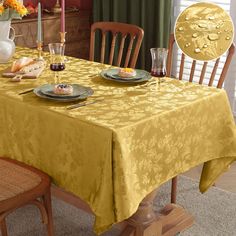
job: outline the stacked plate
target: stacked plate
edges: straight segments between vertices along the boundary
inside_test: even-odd
[[[113,68],[115,69],[110,69],[104,70],[101,72],[101,76],[105,79],[118,82],[125,83],[139,83],[143,82],[148,81],[151,77],[150,73],[144,70],[142,70],[136,69],[136,75],[132,77],[126,77],[128,78],[118,76],[119,70],[118,68]]]
[[[73,88],[73,93],[68,95],[63,95],[55,94],[53,91],[55,84],[45,84],[41,86],[36,88],[35,88],[33,92],[39,97],[51,100],[63,102],[70,102],[74,101],[81,100],[85,99],[93,94],[93,90],[91,88],[82,86],[77,84],[70,84]]]

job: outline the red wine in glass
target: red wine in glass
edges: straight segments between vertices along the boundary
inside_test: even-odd
[[[55,72],[59,71],[63,71],[65,68],[65,64],[63,63],[52,63],[51,65],[50,63],[50,69],[53,71],[57,71]]]
[[[165,77],[166,75],[166,71],[164,70],[157,71],[155,70],[156,71],[152,70],[151,73],[152,76],[157,77]]]
[[[168,52],[169,51],[165,48],[152,48],[150,49],[152,60],[152,64],[151,75],[158,78],[158,83],[164,82],[161,78],[165,77],[167,73],[166,72],[166,63]]]
[[[158,83],[161,84],[159,83],[164,82],[160,79],[166,76],[166,70],[164,69],[160,69],[162,70],[151,70],[151,75],[158,78]]]

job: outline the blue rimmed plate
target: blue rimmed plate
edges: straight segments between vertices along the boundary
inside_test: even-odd
[[[112,78],[114,79],[123,80],[127,81],[128,80],[134,81],[132,80],[139,80],[145,77],[148,73],[147,71],[141,70],[137,70],[137,69],[135,70],[136,74],[135,76],[129,77],[123,77],[119,76],[119,69],[115,68],[114,69],[110,69],[106,70],[106,72],[107,76]]]
[[[41,89],[43,88],[43,92],[46,87],[47,87],[45,84],[34,89],[33,91],[37,96],[42,98],[51,100],[55,101],[64,102],[70,102],[74,101],[81,100],[85,99],[93,94],[95,92],[89,87],[85,87],[80,85],[79,85],[81,90],[82,88],[80,87],[83,87],[83,92],[84,93],[80,92],[80,95],[72,96],[72,97],[67,95],[65,98],[65,95],[61,96],[50,96],[44,93],[43,93]],[[76,84],[73,84],[73,88],[74,86]],[[53,84],[52,86],[54,86]]]
[[[129,78],[125,78],[118,76],[118,73],[119,69],[106,69],[108,70],[103,70],[100,75],[105,79],[118,82],[125,83],[141,83],[147,81],[152,77],[149,72],[148,72],[144,70],[140,70],[136,69],[136,76]]]
[[[68,94],[64,95],[56,94],[53,92],[55,85],[56,84],[45,84],[39,87],[39,88],[42,94],[43,93],[45,95],[56,98],[74,98],[82,95],[86,93],[87,92],[87,88],[78,84],[69,84],[73,87],[73,91],[72,94]]]

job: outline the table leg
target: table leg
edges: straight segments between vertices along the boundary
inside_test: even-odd
[[[121,236],[171,236],[175,235],[180,232],[192,225],[194,221],[192,216],[186,212],[183,208],[174,204],[169,204],[166,206],[157,214],[153,211],[153,201],[156,195],[157,189],[150,194],[146,197],[143,200],[140,204],[138,209],[136,213],[127,220],[127,225],[120,235]]]
[[[189,214],[181,207],[177,205],[173,204],[169,204],[162,209],[158,214],[155,214],[153,210],[153,201],[156,195],[157,190],[155,190],[146,197],[143,200],[140,204],[138,209],[135,214],[125,221],[116,225],[117,228],[122,230],[120,236],[171,236],[175,235],[180,232],[189,227],[193,224],[193,217]],[[92,214],[92,211],[87,204],[83,202],[80,198],[62,189],[52,185],[52,194],[56,197],[85,211]]]

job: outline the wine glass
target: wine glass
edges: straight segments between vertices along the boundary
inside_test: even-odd
[[[166,62],[168,53],[168,49],[164,48],[152,48],[150,49],[152,60],[152,64],[151,75],[158,78],[158,82],[159,84],[164,81],[161,81],[161,78],[166,76]]]
[[[65,44],[59,43],[51,43],[47,46],[49,46],[50,56],[50,69],[55,72],[54,75],[54,79],[56,83],[60,83],[60,78],[59,71],[63,71],[65,69],[64,54],[65,48]]]

